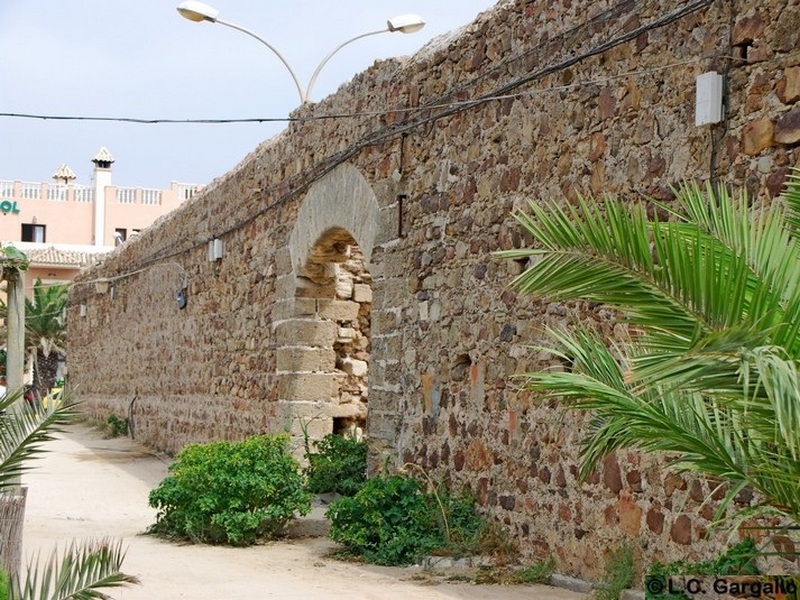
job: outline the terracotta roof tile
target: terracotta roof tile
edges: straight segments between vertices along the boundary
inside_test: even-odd
[[[32,265],[41,264],[80,267],[86,266],[96,262],[106,253],[98,253],[58,249],[54,247],[39,249],[32,249],[26,251],[29,261]]]

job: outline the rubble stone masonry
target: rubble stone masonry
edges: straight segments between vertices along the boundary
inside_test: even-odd
[[[577,478],[577,448],[583,434],[583,418],[553,404],[541,404],[520,390],[516,374],[552,365],[552,357],[529,348],[542,341],[544,327],[584,321],[617,339],[625,329],[605,307],[543,302],[517,295],[506,286],[526,265],[497,259],[493,252],[529,244],[511,218],[512,209],[550,197],[570,202],[580,194],[618,194],[635,201],[649,195],[669,202],[672,187],[685,179],[728,184],[765,199],[779,194],[789,168],[800,166],[800,5],[797,0],[610,1],[503,1],[463,30],[433,42],[412,58],[379,62],[324,101],[298,109],[284,132],[261,145],[230,172],[80,277],[71,291],[68,311],[69,383],[90,418],[131,415],[136,439],[173,453],[189,442],[240,438],[254,433],[290,431],[300,445],[304,430],[314,437],[366,424],[372,472],[413,461],[439,480],[473,489],[481,509],[507,526],[528,557],[554,554],[559,572],[590,578],[600,575],[610,551],[628,539],[644,560],[705,559],[720,548],[725,536],[707,534],[714,507],[703,503],[711,491],[707,483],[665,473],[656,457],[625,451],[612,456],[585,482]],[[718,124],[695,127],[695,77],[712,69],[724,75],[725,119]],[[210,262],[207,246],[215,238],[223,241],[223,257]],[[187,306],[180,310],[175,294],[185,286]],[[96,280],[110,280],[112,293],[102,293]]]

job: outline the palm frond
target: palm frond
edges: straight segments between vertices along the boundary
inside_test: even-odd
[[[787,222],[791,229],[792,236],[795,244],[800,244],[800,169],[792,169],[787,176],[786,186],[781,196],[785,201],[788,209]]]
[[[83,600],[110,599],[100,590],[139,583],[138,578],[122,572],[121,568],[125,555],[121,542],[102,539],[80,543],[73,542],[62,553],[55,549],[43,566],[38,558],[29,563],[24,579],[19,578],[11,582],[11,597],[17,600]]]
[[[53,439],[54,435],[61,431],[62,426],[71,421],[78,413],[66,397],[64,402],[58,406],[50,406],[47,410],[32,408],[23,398],[23,390],[17,390],[0,399],[0,490],[17,486],[20,475],[29,469],[28,462],[44,452],[43,444]]]
[[[535,247],[500,254],[510,258],[529,257],[532,265],[511,283],[521,292],[550,300],[583,299],[611,305],[629,320],[634,336],[622,347],[608,348],[608,341],[579,328],[572,332],[548,331],[554,347],[544,349],[569,359],[573,369],[525,374],[527,387],[593,414],[581,450],[581,473],[587,475],[607,453],[624,447],[669,454],[673,469],[697,472],[727,483],[729,491],[719,510],[728,511],[737,492],[747,486],[762,494],[766,501],[754,509],[760,514],[776,512],[800,523],[800,250],[800,171],[791,175],[784,201],[753,209],[744,195],[732,196],[726,190],[687,184],[677,191],[679,210],[670,209],[671,221],[648,218],[640,205],[631,207],[611,198],[592,204],[581,199],[575,207],[562,208],[554,202],[531,206],[530,213],[515,218],[535,239]]]

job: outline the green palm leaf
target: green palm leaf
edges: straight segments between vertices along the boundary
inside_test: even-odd
[[[0,490],[18,486],[20,475],[30,468],[28,464],[31,459],[37,457],[44,451],[43,444],[53,439],[55,433],[61,431],[62,426],[71,421],[77,414],[74,408],[67,400],[57,406],[52,405],[46,410],[35,410],[22,399],[22,391],[19,390],[0,398]]]
[[[649,452],[668,453],[673,469],[694,471],[728,483],[729,492],[720,510],[726,509],[737,492],[747,486],[760,492],[767,501],[758,510],[778,512],[800,523],[800,311],[800,174],[790,176],[783,200],[753,209],[745,196],[731,196],[726,190],[687,184],[677,191],[677,208],[659,206],[671,216],[668,221],[649,216],[645,205],[630,205],[609,197],[599,202],[583,199],[565,208],[553,202],[530,206],[529,212],[514,215],[535,241],[535,247],[500,253],[507,258],[530,258],[530,266],[510,284],[523,293],[551,300],[581,299],[610,305],[633,326],[629,344],[611,351],[604,340],[585,330],[548,332],[553,344],[546,349],[571,361],[572,371],[526,373],[527,386],[546,395],[563,398],[571,407],[592,412],[589,431],[581,449],[581,473],[587,475],[607,453],[628,446]]]
[[[24,580],[11,580],[10,600],[81,600],[110,599],[100,590],[131,584],[138,584],[139,580],[135,577],[121,572],[121,566],[125,555],[121,542],[102,539],[79,544],[74,542],[61,553],[54,551],[43,566],[37,559],[30,564]]]

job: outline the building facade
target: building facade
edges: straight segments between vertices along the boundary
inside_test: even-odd
[[[27,253],[30,263],[28,286],[38,278],[46,282],[70,281],[81,268],[87,266],[193,196],[200,185],[172,183],[169,189],[150,189],[113,186],[111,167],[115,160],[106,148],[101,148],[92,160],[94,167],[91,184],[85,185],[75,183],[75,173],[66,165],[62,165],[53,176],[53,183],[0,180],[0,242],[13,245]]]

